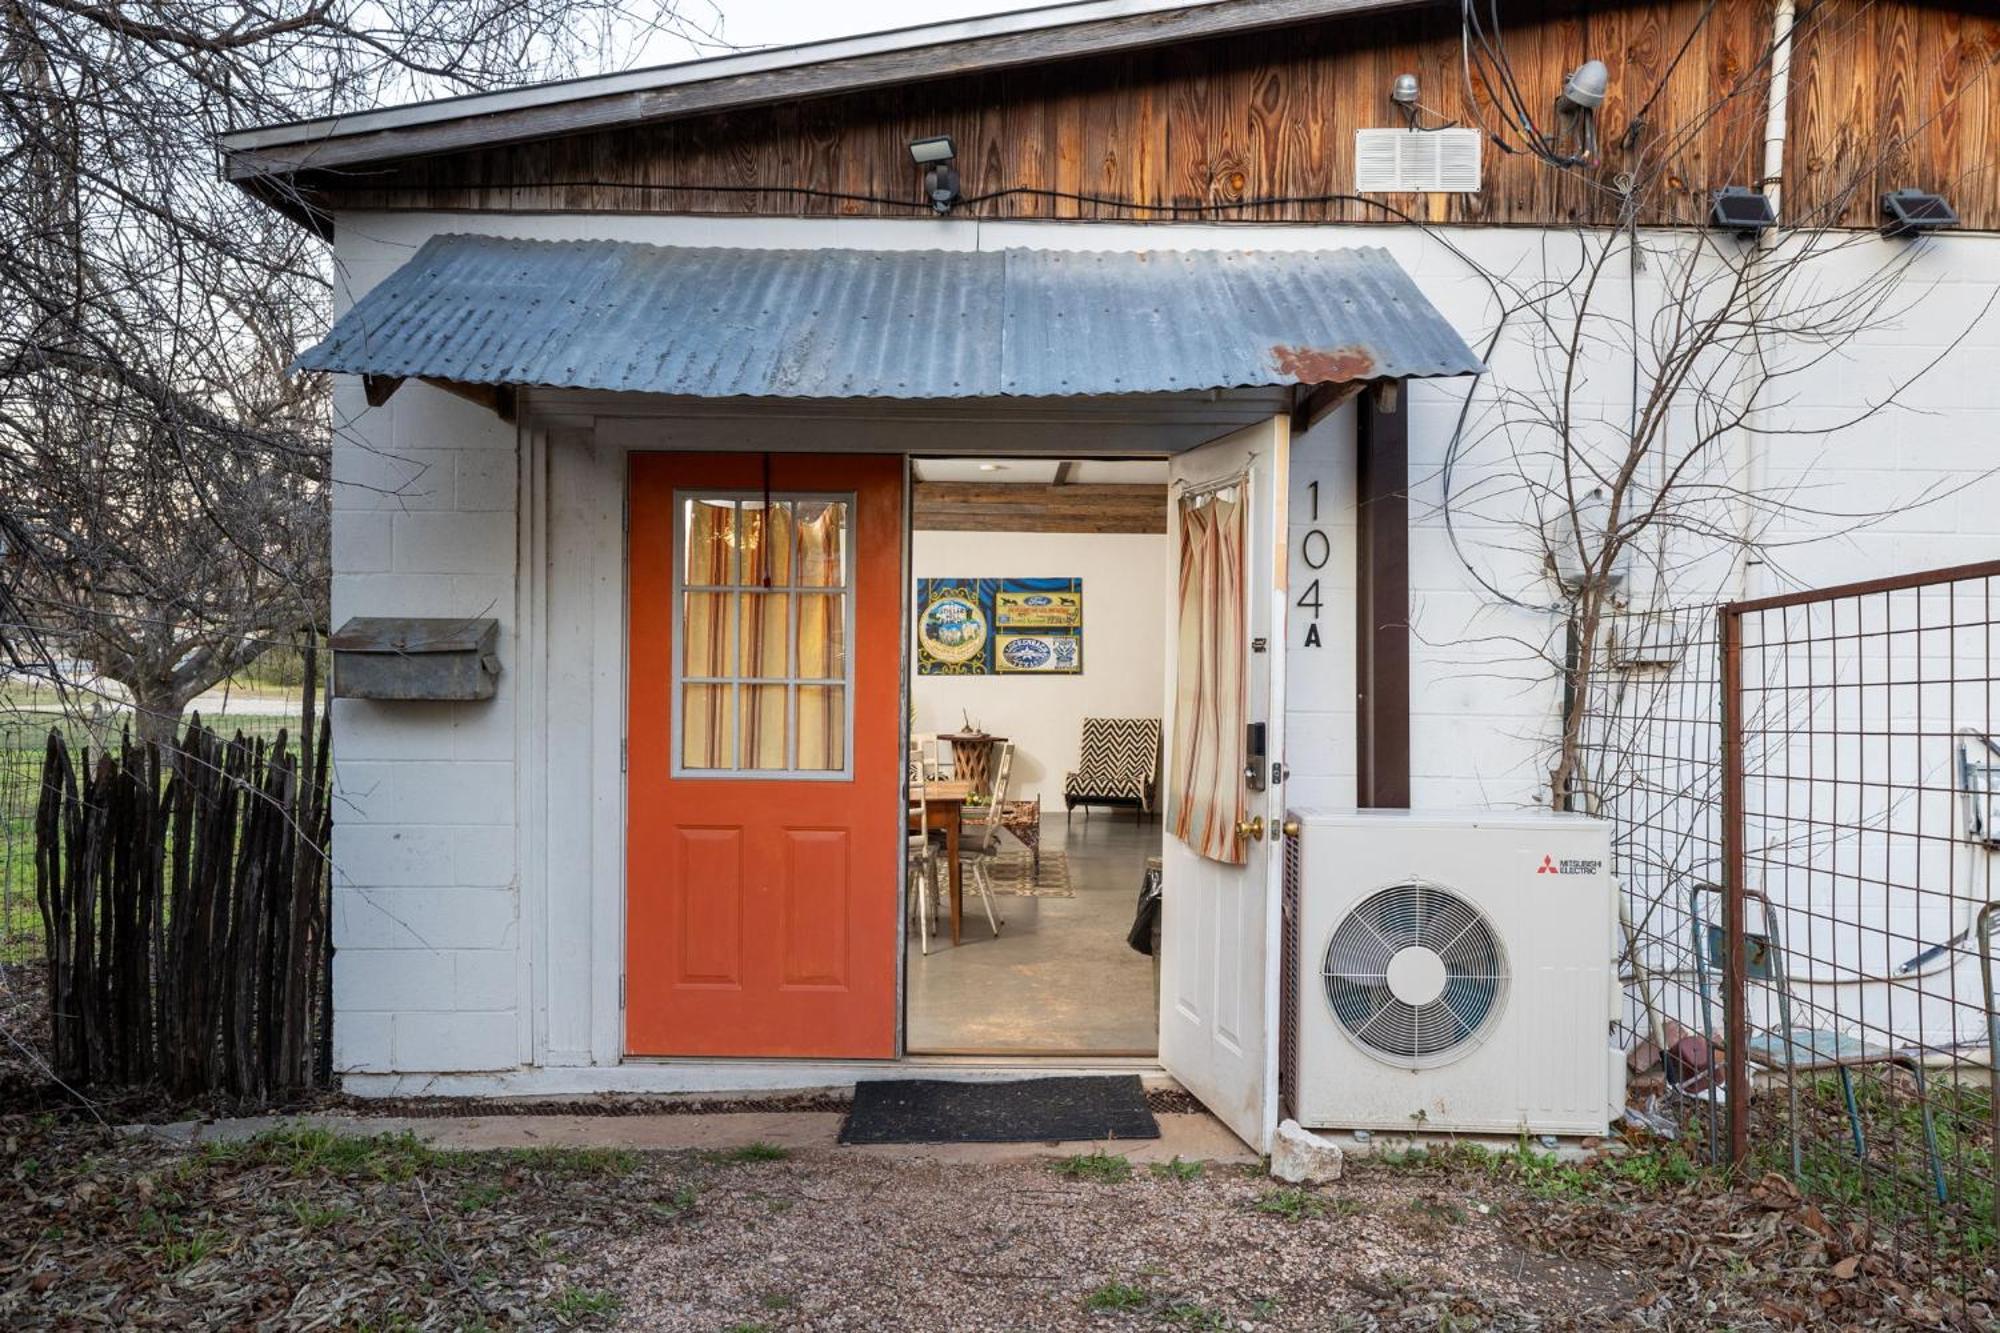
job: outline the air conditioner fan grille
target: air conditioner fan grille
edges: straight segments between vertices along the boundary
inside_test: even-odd
[[[1484,915],[1462,897],[1436,885],[1414,880],[1378,891],[1356,906],[1330,935],[1321,972],[1331,1013],[1355,1041],[1376,1055],[1398,1061],[1438,1063],[1473,1050],[1499,1012],[1507,984],[1507,963],[1500,941]]]

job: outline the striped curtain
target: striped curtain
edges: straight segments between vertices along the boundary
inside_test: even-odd
[[[691,769],[727,768],[734,764],[734,723],[732,688],[729,684],[689,684],[684,687],[682,722],[682,764]],[[683,675],[727,677],[732,674],[731,650],[732,594],[727,592],[689,592],[683,613]],[[693,501],[686,508],[686,584],[728,584],[734,582],[734,508],[730,503]]]
[[[1247,815],[1243,775],[1248,701],[1244,666],[1248,650],[1242,501],[1235,488],[1180,500],[1180,526],[1176,686],[1169,807],[1172,832],[1198,855],[1231,865],[1247,861],[1247,846],[1235,836],[1235,825]]]

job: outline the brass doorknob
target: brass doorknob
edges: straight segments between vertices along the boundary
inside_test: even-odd
[[[1259,815],[1246,822],[1237,822],[1236,827],[1236,835],[1239,840],[1262,840],[1264,836],[1264,823],[1263,816]]]
[[[1281,833],[1288,838],[1297,838],[1301,831],[1301,822],[1296,819],[1286,819],[1281,826]]]

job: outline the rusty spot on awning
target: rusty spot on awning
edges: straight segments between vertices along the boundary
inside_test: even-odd
[[[1337,383],[1373,377],[1376,373],[1376,361],[1369,349],[1356,345],[1326,349],[1279,344],[1272,347],[1273,366],[1281,374],[1295,379],[1301,383]]]

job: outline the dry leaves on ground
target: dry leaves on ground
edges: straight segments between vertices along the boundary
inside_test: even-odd
[[[1673,1155],[1614,1157],[1586,1167],[1469,1152],[1353,1163],[1347,1180],[1319,1190],[1281,1188],[1251,1169],[1209,1166],[1057,1171],[1048,1160],[970,1166],[851,1152],[635,1153],[605,1150],[445,1153],[404,1136],[344,1137],[316,1129],[286,1129],[244,1144],[186,1148],[45,1116],[0,1116],[0,1328],[466,1328],[611,1326],[752,1333],[782,1329],[1218,1330],[1980,1328],[1993,1327],[1995,1277],[1981,1262],[1945,1261],[1830,1217],[1777,1176],[1737,1190]]]

